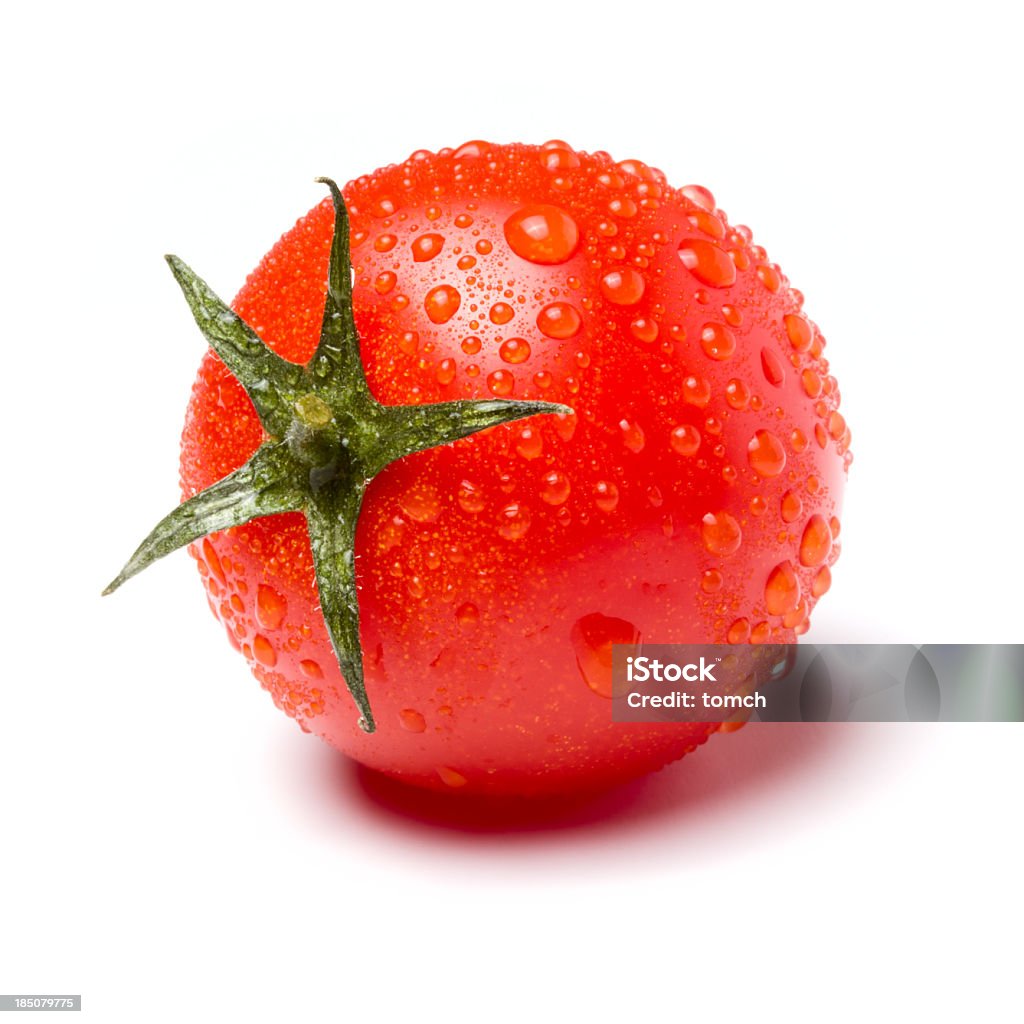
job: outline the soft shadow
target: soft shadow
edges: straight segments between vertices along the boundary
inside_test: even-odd
[[[349,806],[357,801],[369,815],[422,831],[423,826],[452,834],[530,837],[574,830],[587,831],[630,828],[666,820],[698,819],[725,806],[773,796],[823,770],[827,763],[847,755],[866,735],[864,728],[838,723],[755,723],[734,734],[713,737],[704,748],[652,775],[596,795],[540,799],[500,799],[438,793],[416,789],[357,765],[341,755],[330,755],[327,783],[334,797]]]

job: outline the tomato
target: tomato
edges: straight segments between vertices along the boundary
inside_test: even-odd
[[[540,146],[473,143],[411,158],[354,181],[343,190],[351,224],[352,304],[367,385],[384,407],[496,398],[560,403],[573,411],[518,420],[392,461],[372,477],[362,497],[354,543],[362,664],[375,732],[362,731],[320,608],[306,517],[298,510],[254,519],[191,543],[212,610],[275,703],[299,724],[365,765],[416,785],[468,793],[536,794],[605,786],[658,768],[703,744],[716,723],[618,724],[610,721],[610,646],[634,642],[792,642],[805,630],[839,552],[839,507],[851,445],[819,329],[802,311],[803,299],[744,226],[733,226],[702,186],[671,187],[660,170],[551,142]],[[318,350],[335,216],[329,196],[282,237],[247,280],[232,308],[278,356],[300,365]],[[182,442],[181,481],[186,499],[240,468],[267,438],[251,400],[218,356],[209,351],[195,381]]]

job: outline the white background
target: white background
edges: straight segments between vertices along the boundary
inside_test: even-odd
[[[177,500],[177,435],[202,343],[160,256],[177,251],[228,297],[282,231],[323,195],[316,174],[345,180],[410,154],[475,138],[540,142],[552,137],[660,166],[676,184],[703,182],[780,262],[825,332],[854,439],[840,561],[810,639],[1015,642],[1020,632],[1021,281],[1020,36],[1007,4],[556,4],[476,4],[234,7],[52,3],[6,15],[0,67],[3,91],[2,233],[4,446],[0,738],[0,992],[82,992],[89,1020],[720,1020],[1019,1020],[1022,727],[750,727],[626,791],[562,814],[466,828],[452,810],[416,803],[362,775],[276,712],[210,618],[188,557],[172,557],[105,602],[97,594],[152,522]]]

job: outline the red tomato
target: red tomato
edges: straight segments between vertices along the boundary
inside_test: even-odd
[[[456,150],[414,153],[407,161],[358,179],[343,190],[351,218],[355,316],[369,388],[383,405],[500,397],[541,399],[572,406],[572,416],[537,416],[404,458],[381,471],[365,494],[355,547],[366,684],[378,730],[363,733],[320,614],[305,520],[296,512],[256,520],[192,544],[213,610],[276,703],[297,722],[364,764],[416,785],[463,792],[531,794],[603,786],[656,769],[703,744],[715,724],[614,724],[610,714],[610,645],[631,642],[791,642],[804,631],[838,554],[839,506],[851,441],[817,327],[800,311],[804,300],[743,226],[731,226],[706,188],[671,188],[662,173],[634,160],[576,152],[560,141],[534,146],[471,142]],[[295,363],[309,360],[318,342],[333,221],[328,197],[273,246],[237,296],[233,307],[278,354]],[[182,444],[182,490],[189,497],[244,464],[264,438],[248,396],[213,353],[206,354],[194,387]]]

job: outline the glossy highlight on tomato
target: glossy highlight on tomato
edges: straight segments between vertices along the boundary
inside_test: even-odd
[[[671,187],[663,173],[638,161],[575,151],[559,140],[536,146],[475,142],[454,150],[422,151],[343,188],[351,223],[354,315],[367,382],[379,403],[402,405],[500,397],[562,403],[574,411],[513,422],[393,462],[372,479],[363,501],[355,542],[363,664],[377,731],[362,732],[321,615],[305,518],[299,511],[257,519],[191,544],[213,611],[273,701],[304,728],[371,768],[419,786],[464,793],[539,794],[603,787],[658,768],[703,744],[717,724],[613,724],[610,673],[612,644],[644,642],[793,642],[806,628],[840,551],[840,502],[851,441],[819,328],[802,312],[803,300],[745,226],[732,225],[703,186]],[[334,217],[326,198],[281,238],[247,280],[232,307],[277,354],[297,364],[309,360],[319,340]],[[181,458],[182,493],[188,498],[242,466],[265,438],[246,392],[211,351],[203,359],[188,408]]]

